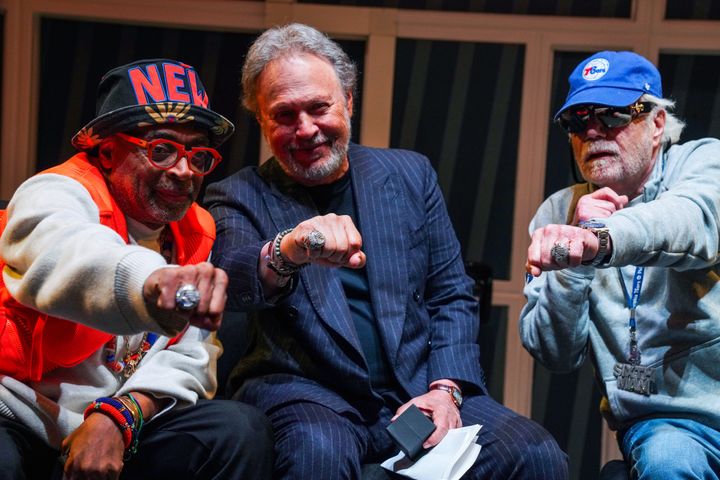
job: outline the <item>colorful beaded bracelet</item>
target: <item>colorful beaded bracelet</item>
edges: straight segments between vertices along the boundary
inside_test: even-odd
[[[84,412],[84,420],[93,413],[98,412],[104,414],[114,421],[120,430],[123,436],[124,448],[127,449],[132,445],[134,433],[132,425],[128,421],[125,415],[119,410],[109,403],[98,401],[98,399],[87,407]]]

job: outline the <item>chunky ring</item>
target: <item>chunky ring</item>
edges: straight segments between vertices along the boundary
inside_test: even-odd
[[[567,265],[569,260],[569,254],[570,252],[568,243],[564,241],[556,241],[551,249],[550,253],[554,261],[559,265]]]
[[[303,243],[306,249],[311,250],[319,250],[323,248],[326,240],[324,235],[320,231],[316,230],[313,230],[304,238]]]
[[[199,305],[200,299],[200,293],[194,285],[190,284],[185,284],[180,286],[176,292],[175,296],[176,308],[183,311],[189,311],[194,309]]]

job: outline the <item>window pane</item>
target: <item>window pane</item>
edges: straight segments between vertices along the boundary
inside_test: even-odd
[[[684,19],[707,20],[720,20],[720,0],[667,0],[666,9],[666,19]]]
[[[681,137],[681,142],[704,137],[720,137],[720,56],[716,55],[674,54],[660,54],[659,69],[662,75],[663,83],[663,95],[676,101],[675,114],[688,123]]]
[[[631,0],[607,0],[600,2],[591,2],[584,0],[530,0],[518,2],[505,0],[298,0],[298,3],[305,3],[335,5],[346,5],[366,7],[378,7],[408,9],[490,13],[513,14],[546,15],[576,16],[630,18]]]
[[[452,220],[467,260],[491,264],[495,278],[509,279],[518,135],[521,84],[523,73],[524,46],[510,45],[400,39],[397,44],[391,138],[391,146],[414,150],[427,155],[436,169]]]

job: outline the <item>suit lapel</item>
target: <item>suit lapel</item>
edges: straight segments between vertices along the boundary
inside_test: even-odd
[[[362,352],[342,286],[335,269],[322,266],[310,265],[300,270],[299,278],[318,316],[342,338],[358,351]],[[270,183],[270,190],[264,192],[264,198],[276,229],[280,231],[292,227],[319,214],[311,199],[305,190],[300,188],[287,177],[273,158],[261,166],[261,175]]]
[[[394,364],[402,335],[405,316],[407,281],[408,276],[406,263],[407,225],[403,218],[403,207],[405,203],[399,179],[387,171],[371,149],[351,144],[350,155],[353,186],[360,228],[363,239],[363,249],[367,256],[367,272],[373,309],[381,337],[390,363]]]

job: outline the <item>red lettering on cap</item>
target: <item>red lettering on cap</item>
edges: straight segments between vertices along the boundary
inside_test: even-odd
[[[168,93],[168,99],[175,102],[190,103],[190,98],[187,92],[183,91],[185,88],[185,69],[180,65],[167,63],[163,65]]]
[[[160,76],[156,65],[147,65],[147,76],[141,66],[127,70],[136,98],[138,105],[145,105],[149,103],[147,97],[148,96],[152,98],[152,103],[165,102],[166,96]]]
[[[208,98],[204,90],[198,90],[198,78],[196,73],[193,69],[188,69],[187,73],[187,77],[189,82],[191,95],[192,95],[192,103],[203,107],[207,109],[208,102]]]

